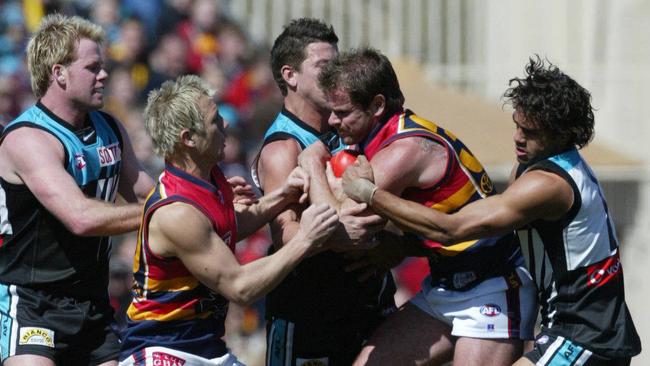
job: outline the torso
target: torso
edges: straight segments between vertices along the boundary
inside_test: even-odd
[[[520,169],[519,175],[538,170],[542,170],[556,174],[570,185],[574,193],[573,205],[565,215],[557,220],[537,220],[519,232],[523,250],[531,272],[541,292],[542,322],[544,329],[554,334],[566,337],[587,347],[594,352],[610,357],[628,357],[638,354],[640,347],[639,339],[624,300],[624,286],[622,266],[619,255],[619,245],[601,188],[592,171],[575,148]]]
[[[78,237],[73,234],[45,208],[22,182],[8,175],[6,179],[0,178],[0,206],[5,208],[0,216],[0,281],[26,286],[46,286],[50,289],[67,293],[74,292],[93,297],[105,298],[108,279],[108,262],[110,250],[110,239],[106,237]],[[39,129],[51,136],[52,142],[61,146],[63,154],[63,165],[85,195],[113,203],[116,196],[120,170],[122,144],[119,129],[111,117],[101,112],[90,112],[88,128],[77,130],[56,116],[39,103],[25,112],[5,128],[2,138],[23,128]]]
[[[408,111],[394,115],[376,129],[361,145],[364,154],[371,160],[383,149],[395,142],[404,139],[428,139],[446,151],[446,160],[442,163],[433,157],[427,161],[432,165],[443,166],[442,174],[433,179],[425,180],[416,186],[407,187],[402,193],[401,197],[446,213],[453,213],[469,203],[495,193],[491,180],[480,163],[460,140],[448,131],[430,121],[425,120]],[[432,279],[443,285],[456,289],[464,289],[472,286],[483,278],[500,275],[499,271],[509,271],[515,266],[523,263],[516,238],[513,233],[502,236],[473,240],[449,246],[445,246],[422,237],[419,238],[422,244],[434,250],[435,255],[430,259]]]
[[[212,171],[212,182],[207,182],[190,175],[168,164],[156,187],[147,199],[134,260],[134,299],[127,312],[128,327],[124,330],[121,359],[125,358],[145,347],[162,346],[201,356],[210,359],[224,354],[226,350],[222,337],[224,333],[224,323],[228,307],[228,301],[199,282],[189,271],[178,258],[160,256],[151,251],[150,235],[148,230],[151,217],[158,208],[177,202],[187,203],[202,211],[210,221],[214,230],[233,251],[237,238],[237,233],[232,190],[220,170],[216,166]]]
[[[354,273],[349,273],[344,270],[346,263],[340,254],[328,251],[306,259],[299,264],[267,297],[267,317],[278,317],[294,322],[305,322],[305,324],[323,324],[350,319],[361,319],[360,315],[370,312],[378,313],[385,306],[393,308],[392,296],[395,290],[392,276],[376,276],[363,283],[358,282]],[[335,152],[346,147],[335,134],[328,133],[323,135],[284,109],[278,116],[265,135],[264,146],[274,141],[286,139],[294,139],[302,149],[317,141],[327,140],[330,151]],[[252,173],[256,177],[256,168]],[[265,167],[266,170],[274,167]]]

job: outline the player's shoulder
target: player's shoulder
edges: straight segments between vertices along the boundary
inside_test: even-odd
[[[172,236],[180,234],[185,236],[184,232],[200,232],[202,228],[208,231],[212,229],[210,221],[208,218],[198,207],[191,203],[182,201],[176,201],[160,207],[155,210],[151,217],[150,224],[150,229],[158,230]]]
[[[447,154],[447,149],[437,142],[422,136],[411,136],[397,139],[396,139],[385,146],[374,156],[372,160],[383,160],[400,162],[402,164],[416,164],[420,161],[429,161],[434,157],[443,157]]]
[[[302,150],[298,142],[292,139],[285,139],[283,140],[276,140],[265,145],[260,152],[260,164],[274,166],[278,165],[292,165],[295,167],[297,164],[297,158]]]
[[[63,147],[57,138],[50,132],[35,125],[25,125],[13,129],[4,135],[2,141],[1,145],[6,154],[10,154],[17,153],[22,155],[28,152],[31,154],[41,151],[63,151]]]

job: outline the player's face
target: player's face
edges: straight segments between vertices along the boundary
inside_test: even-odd
[[[299,70],[296,70],[296,87],[297,93],[303,97],[307,101],[312,104],[317,108],[323,110],[327,110],[327,102],[324,94],[318,85],[318,77],[322,69],[327,63],[338,55],[338,49],[333,44],[322,42],[310,43],[306,48],[306,58],[300,66]]]
[[[532,121],[527,120],[522,112],[517,108],[513,114],[513,120],[515,124],[515,132],[513,136],[517,161],[522,164],[525,164],[537,159],[542,158],[549,155],[548,151],[550,147],[546,142],[548,140],[543,133]]]
[[[337,89],[327,95],[331,113],[328,121],[329,125],[335,128],[340,136],[346,144],[350,145],[359,143],[369,134],[373,124],[374,116],[371,110],[367,110],[351,102],[348,92],[341,89]]]
[[[193,139],[196,144],[196,148],[200,155],[207,159],[210,164],[215,164],[224,159],[224,150],[225,146],[227,122],[219,115],[217,106],[213,98],[204,95],[200,100],[199,104],[204,116],[204,133],[194,135]]]
[[[103,94],[105,85],[108,75],[104,68],[103,59],[99,44],[89,39],[81,39],[77,46],[75,60],[71,63],[63,68],[63,74],[65,78],[65,91],[72,103],[82,109],[87,109],[92,110],[102,108],[104,103]]]

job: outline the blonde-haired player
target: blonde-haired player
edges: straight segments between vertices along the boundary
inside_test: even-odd
[[[241,364],[228,350],[222,338],[229,301],[248,304],[266,294],[291,272],[302,259],[323,249],[323,244],[337,226],[338,218],[334,210],[325,205],[312,206],[303,212],[297,235],[275,254],[241,266],[233,255],[235,242],[254,232],[281,212],[287,205],[306,201],[309,179],[300,168],[294,169],[281,186],[261,198],[258,203],[250,205],[233,205],[233,193],[217,163],[223,159],[227,125],[219,114],[211,92],[203,81],[195,76],[182,76],[174,82],[167,82],[150,94],[145,112],[146,128],[154,143],[156,151],[166,159],[166,166],[157,186],[146,202],[134,261],[135,297],[128,311],[128,324],[123,334],[121,365],[155,364],[163,360],[178,364],[235,366]]]
[[[0,141],[0,272],[0,312],[3,330],[0,334],[0,361],[5,365],[115,365],[119,351],[118,339],[111,329],[113,314],[107,295],[110,235],[125,233],[138,227],[142,201],[154,183],[138,164],[126,134],[120,124],[109,115],[98,111],[104,105],[103,92],[107,77],[101,51],[104,34],[100,27],[79,17],[56,15],[47,16],[28,44],[28,64],[33,91],[39,101],[6,126]],[[114,205],[117,194],[130,204]]]

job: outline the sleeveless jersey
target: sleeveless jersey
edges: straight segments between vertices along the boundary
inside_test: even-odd
[[[282,111],[278,115],[274,121],[265,133],[262,149],[266,145],[274,141],[292,139],[298,142],[301,148],[304,149],[313,143],[319,141],[325,143],[333,154],[347,147],[335,132],[329,132],[321,134],[315,129],[302,121],[297,117],[283,107]],[[251,166],[251,175],[257,187],[261,189],[258,177],[257,168],[259,157],[259,152]]]
[[[360,145],[362,151],[370,161],[377,152],[396,140],[411,137],[424,137],[446,148],[448,158],[445,174],[437,183],[425,188],[411,187],[404,190],[400,197],[446,213],[454,213],[467,204],[495,193],[493,184],[481,164],[461,141],[450,132],[435,124],[419,117],[409,110],[393,115],[384,123],[378,125]],[[522,265],[523,261],[515,232],[498,237],[492,237],[469,241],[447,246],[434,242],[423,237],[418,238],[423,245],[432,249],[432,255],[429,260],[433,283],[457,290],[466,289],[486,278],[507,273],[512,270],[513,266]]]
[[[227,350],[223,340],[225,319],[229,302],[223,297],[198,281],[177,257],[159,257],[149,249],[148,225],[154,212],[160,207],[176,202],[184,202],[197,208],[210,220],[215,231],[233,252],[237,237],[235,213],[233,205],[233,194],[229,184],[216,165],[211,172],[212,182],[205,181],[167,164],[155,188],[146,201],[134,259],[134,272],[133,300],[127,311],[127,328],[123,330],[121,360],[125,359],[146,347],[161,346],[211,359],[225,354]]]
[[[98,298],[105,298],[108,280],[108,265],[110,250],[110,239],[106,237],[80,237],[73,234],[41,204],[25,185],[8,183],[0,177],[0,281],[22,286],[45,287],[49,290]],[[110,202],[115,200],[120,173],[122,144],[120,132],[113,118],[103,112],[89,112],[87,127],[77,131],[72,126],[55,115],[40,103],[28,109],[5,128],[2,138],[19,128],[37,128],[48,132],[59,140],[65,151],[64,167],[87,196]]]
[[[362,284],[358,282],[354,273],[349,273],[344,270],[346,263],[342,255],[331,251],[327,251],[303,260],[278,286],[266,296],[266,318],[278,317],[293,322],[307,322],[321,324],[345,319],[356,318],[394,306],[393,297],[395,286],[392,275],[374,276]],[[266,133],[263,146],[276,140],[294,139],[304,148],[319,140],[327,144],[333,154],[347,147],[334,132],[321,134],[285,109],[283,109]],[[253,176],[256,177],[256,160],[252,169]]]
[[[619,256],[619,245],[602,190],[593,172],[575,148],[518,169],[518,177],[532,170],[543,170],[555,173],[568,182],[573,189],[574,201],[568,213],[557,221],[538,220],[519,232],[525,257],[540,291],[540,303],[542,307],[542,325],[549,333],[570,339],[601,355],[608,357],[630,357],[639,353],[641,348],[639,338],[624,300],[624,290],[623,271]]]

